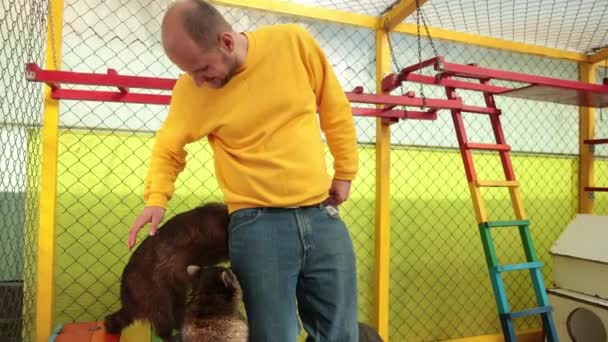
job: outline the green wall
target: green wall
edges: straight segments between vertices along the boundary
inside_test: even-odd
[[[424,340],[483,334],[499,330],[491,287],[459,153],[453,150],[437,151],[395,148],[391,154],[391,234],[390,313],[391,335],[404,337],[408,340]],[[152,139],[148,136],[62,132],[60,139],[60,150],[57,217],[56,304],[55,321],[59,323],[96,320],[117,307],[118,282],[123,267],[129,256],[125,243],[128,229],[143,206],[142,191]],[[547,263],[544,272],[546,281],[551,278],[551,265],[547,250],[575,213],[577,161],[568,157],[513,154],[514,168],[522,186],[523,199],[532,224],[531,229],[541,260]],[[342,210],[353,237],[358,258],[361,321],[371,321],[373,303],[375,168],[374,147],[361,147],[361,170],[352,190],[351,198]],[[222,200],[214,177],[209,146],[205,143],[190,145],[188,166],[179,178],[175,197],[171,200],[169,215],[188,209],[207,200]],[[516,231],[502,230],[495,236],[500,262],[515,263],[524,256]],[[526,274],[507,277],[507,286],[514,310],[532,305],[532,287]],[[491,219],[512,219],[509,198],[505,189],[483,191]],[[502,179],[498,158],[490,154],[479,154],[475,160],[481,179]],[[537,321],[522,322],[524,327],[537,326]],[[606,170],[607,162],[597,168]],[[597,203],[605,206],[606,200]]]

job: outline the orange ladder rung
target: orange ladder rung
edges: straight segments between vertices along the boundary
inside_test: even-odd
[[[510,151],[511,149],[510,145],[504,144],[496,144],[476,143],[465,143],[464,146],[467,149],[483,150],[500,151]]]
[[[479,187],[507,187],[514,188],[519,186],[519,183],[516,181],[484,181],[478,180],[474,183]]]

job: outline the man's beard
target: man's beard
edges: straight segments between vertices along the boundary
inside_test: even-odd
[[[228,83],[234,76],[237,69],[237,66],[236,59],[229,59],[228,56],[224,56],[224,60],[225,62],[228,66],[228,70],[227,74],[221,81],[220,87],[222,87]]]

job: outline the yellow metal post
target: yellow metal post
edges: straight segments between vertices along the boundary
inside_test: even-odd
[[[357,27],[364,27],[372,29],[376,27],[378,19],[374,16],[354,13],[350,12],[323,8],[300,4],[293,2],[274,0],[211,0],[214,4],[219,5],[260,10],[278,14],[318,20],[321,21],[330,22],[349,25]]]
[[[608,59],[608,47],[607,47],[598,51],[594,54],[590,56],[589,57],[589,62],[592,63],[597,63],[605,60]]]
[[[418,0],[418,5],[416,0],[400,0],[387,12],[383,15],[380,21],[382,28],[388,30],[392,30],[396,26],[405,20],[408,16],[416,11],[417,5],[421,7],[427,0]]]
[[[390,126],[382,122],[381,118],[376,118],[376,255],[374,316],[376,326],[381,337],[387,342],[389,338],[389,288],[390,276],[389,272],[390,264],[390,150]],[[389,40],[388,33],[379,28],[376,32],[376,48],[377,92],[382,93],[381,83],[384,76],[390,72],[391,66]]]
[[[36,342],[48,341],[51,334],[53,321],[53,295],[54,281],[53,277],[54,265],[55,219],[57,184],[58,139],[59,121],[59,101],[51,99],[50,88],[45,86],[44,108],[43,115],[42,156],[42,170],[38,243],[36,307]],[[47,33],[46,69],[60,68],[61,58],[61,46],[63,15],[63,0],[50,0]]]
[[[231,7],[248,8],[283,15],[291,16],[372,29],[384,29],[385,22],[377,17],[369,15],[360,14],[344,11],[328,9],[279,0],[211,0],[214,4]],[[564,59],[579,62],[587,62],[589,57],[585,54],[558,49],[494,38],[468,33],[452,31],[434,27],[429,27],[429,31],[433,38],[470,45],[526,54],[559,59]],[[417,28],[415,24],[397,22],[398,18],[393,20],[389,24],[393,32],[403,33],[411,35],[417,35]],[[415,11],[415,0],[405,0],[394,6],[391,13],[403,15],[409,11]],[[426,37],[426,32],[423,28],[420,33]],[[427,0],[418,0],[422,4]],[[414,6],[405,6],[413,2]]]
[[[585,191],[584,187],[594,185],[594,156],[588,145],[583,143],[585,139],[594,139],[595,129],[595,109],[588,107],[579,107],[579,112],[580,116],[579,123],[579,177],[578,192],[579,198],[578,213],[589,214],[593,213],[594,207],[594,203],[590,193]],[[591,83],[595,82],[595,69],[593,64],[583,62],[579,64],[579,80],[583,82]]]

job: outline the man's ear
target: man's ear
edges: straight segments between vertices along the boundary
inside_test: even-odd
[[[219,48],[222,52],[227,53],[233,53],[235,49],[235,38],[231,32],[223,32],[219,34],[218,38]]]

